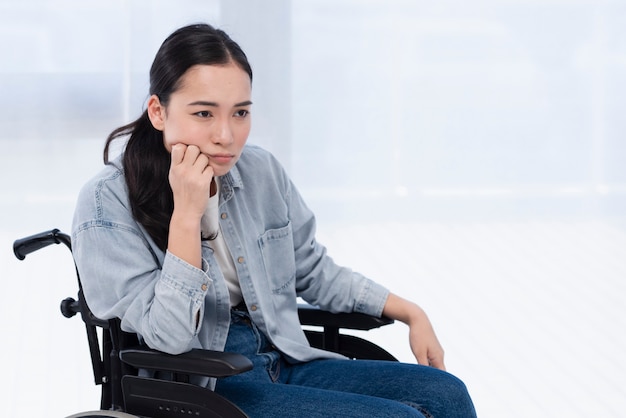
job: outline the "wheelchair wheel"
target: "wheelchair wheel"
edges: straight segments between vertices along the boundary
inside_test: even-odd
[[[102,417],[111,418],[140,418],[135,415],[128,414],[124,412],[114,411],[104,411],[101,410],[97,411],[90,411],[78,413],[65,418],[104,418]]]

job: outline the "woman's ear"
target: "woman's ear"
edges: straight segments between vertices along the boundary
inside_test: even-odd
[[[165,107],[161,105],[160,101],[157,95],[151,95],[148,100],[147,107],[148,116],[154,128],[162,132],[164,128],[165,112]]]

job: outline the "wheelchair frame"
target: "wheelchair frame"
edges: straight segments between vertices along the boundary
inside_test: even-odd
[[[76,269],[78,285],[77,300],[71,297],[64,299],[60,305],[61,313],[68,319],[79,313],[85,325],[95,384],[101,386],[101,401],[100,410],[76,414],[67,418],[112,417],[125,417],[168,418],[177,416],[242,418],[248,416],[232,403],[209,389],[188,383],[190,375],[199,375],[217,378],[235,375],[252,369],[251,361],[241,354],[197,349],[178,355],[170,355],[140,345],[136,335],[122,331],[119,319],[103,320],[94,316],[85,302],[80,277]],[[340,329],[370,330],[395,322],[386,318],[377,318],[358,313],[330,313],[308,305],[299,305],[298,312],[302,326],[322,327],[321,331],[310,329],[304,330],[310,344],[314,347],[336,352],[353,359],[371,359],[397,361],[395,357],[382,348],[364,339],[340,333]],[[28,254],[53,244],[63,244],[71,251],[71,238],[57,229],[47,231],[16,240],[13,246],[15,256],[22,261]],[[140,369],[172,373],[173,380],[164,380],[137,375]],[[98,328],[102,329],[102,342],[98,335]]]

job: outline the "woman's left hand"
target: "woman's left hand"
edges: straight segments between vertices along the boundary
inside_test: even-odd
[[[428,365],[445,371],[444,358],[444,351],[425,312],[418,307],[421,313],[417,313],[415,317],[409,324],[409,336],[411,349],[419,364]]]
[[[390,293],[383,310],[383,315],[389,318],[403,322],[409,326],[409,340],[411,349],[418,363],[422,365],[427,365],[438,369],[445,370],[444,359],[444,351],[436,335],[429,319],[425,312],[419,306],[392,293]]]

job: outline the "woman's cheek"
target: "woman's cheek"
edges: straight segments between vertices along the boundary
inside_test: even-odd
[[[163,142],[165,147],[169,154],[170,152],[171,154],[172,147],[178,143],[180,141],[176,141],[172,139],[171,140],[171,135],[164,132],[163,135]]]

